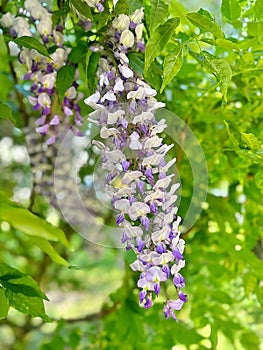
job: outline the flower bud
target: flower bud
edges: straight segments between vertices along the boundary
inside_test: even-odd
[[[38,98],[38,102],[41,107],[46,107],[51,105],[51,100],[49,96],[48,97],[47,93],[41,93]]]
[[[139,9],[138,9],[131,15],[130,16],[130,20],[135,23],[138,24],[142,21],[142,19],[144,16],[143,8]]]
[[[40,81],[46,89],[52,89],[54,86],[56,80],[55,75],[54,73],[50,73],[45,75],[40,78]]]
[[[10,28],[11,27],[14,25],[15,16],[9,12],[5,14],[1,17],[0,24],[4,27]]]
[[[63,66],[65,61],[67,57],[67,54],[65,50],[61,48],[58,48],[54,53],[50,55],[53,61],[54,68],[57,70]]]
[[[130,20],[128,16],[124,14],[121,14],[113,21],[112,26],[116,29],[120,31],[123,31],[128,29],[130,24]]]
[[[144,24],[142,23],[138,25],[137,26],[135,29],[136,36],[137,40],[141,40],[144,26]]]
[[[124,30],[121,35],[120,39],[120,43],[127,47],[128,48],[132,47],[134,44],[134,36],[132,32],[128,30]]]
[[[51,34],[52,32],[52,21],[49,19],[44,19],[46,20],[41,20],[40,23],[37,24],[37,29],[40,34],[44,36],[47,36]]]
[[[20,51],[20,49],[16,43],[12,41],[11,40],[8,44],[10,55],[10,56],[17,57]]]

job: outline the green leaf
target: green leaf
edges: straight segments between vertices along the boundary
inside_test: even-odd
[[[131,249],[126,252],[125,253],[125,259],[129,265],[130,264],[133,263],[136,259],[136,255],[134,251]]]
[[[133,1],[130,1],[130,8],[128,5],[128,1],[126,0],[119,0],[116,5],[114,11],[114,15],[117,16],[120,14],[127,14],[127,15],[131,13],[130,10],[133,6]]]
[[[63,98],[65,93],[68,88],[70,88],[74,80],[75,74],[75,68],[71,65],[66,65],[62,67],[61,67],[57,73],[56,86],[58,92],[60,97]]]
[[[257,298],[262,307],[263,307],[263,287],[257,286],[256,291]]]
[[[221,9],[222,15],[231,22],[239,18],[241,13],[241,8],[237,0],[223,0],[222,2]]]
[[[223,98],[226,103],[227,100],[227,91],[231,81],[232,75],[232,71],[230,66],[228,62],[224,59],[220,58],[216,58],[212,55],[205,51],[202,51],[201,54],[205,59],[205,63],[208,68],[209,68],[210,72],[211,73],[215,75],[219,83],[219,84]]]
[[[263,21],[250,21],[248,24],[248,34],[254,37],[258,40],[259,43],[262,43],[263,37]]]
[[[177,74],[180,70],[183,62],[183,58],[182,53],[183,46],[179,45],[175,48],[175,50],[171,52],[166,56],[164,60],[163,81],[161,88],[161,92],[163,91],[166,86]]]
[[[44,56],[50,58],[51,58],[48,52],[46,47],[36,39],[32,37],[26,36],[22,36],[13,40],[16,44],[25,47],[29,49],[34,49]]]
[[[97,69],[100,57],[100,54],[96,52],[91,52],[90,50],[87,54],[86,65],[87,76],[89,91],[91,95],[95,90],[97,85]]]
[[[10,120],[13,122],[15,122],[15,119],[13,118],[12,111],[8,105],[1,103],[0,104],[0,118]]]
[[[224,123],[226,127],[227,132],[230,140],[233,145],[235,150],[238,150],[239,148],[239,143],[235,136],[233,134],[230,130],[229,125],[225,120]]]
[[[7,315],[9,310],[9,303],[7,298],[6,297],[4,289],[1,286],[0,288],[0,320],[6,318]]]
[[[243,283],[245,290],[246,295],[248,296],[253,292],[255,291],[257,284],[257,278],[249,272],[244,275],[243,276]]]
[[[79,14],[83,15],[86,18],[92,20],[93,17],[92,16],[91,10],[88,4],[84,1],[84,2],[81,0],[70,0],[70,2]]]
[[[151,3],[150,20],[150,33],[152,33],[157,27],[165,22],[169,13],[169,8],[167,4],[161,0],[151,0],[150,3]]]
[[[172,36],[175,32],[175,30],[178,26],[180,21],[179,18],[172,18],[168,20],[167,20],[165,24],[161,25],[155,30],[153,34],[150,38],[147,44],[145,54],[145,72],[146,74],[151,64],[157,56],[161,54],[161,53]]]
[[[233,303],[233,302],[230,296],[226,293],[220,290],[216,290],[218,291],[212,291],[211,294],[211,298],[212,296],[213,300],[215,300],[223,304],[227,304],[229,305]]]
[[[211,16],[210,12],[202,8],[200,8],[197,13],[205,16],[211,20],[214,21],[214,19],[212,15]]]
[[[69,62],[74,63],[78,63],[83,59],[81,58],[85,58],[86,52],[87,50],[86,45],[82,44],[78,44],[77,46],[72,48],[71,52],[70,52],[68,57],[69,61]]]
[[[241,133],[241,140],[245,142],[249,148],[253,150],[257,150],[261,149],[261,147],[262,143],[256,138],[254,134],[250,133]]]
[[[262,190],[263,190],[263,170],[259,171],[258,171],[255,176],[255,183],[258,188]]]
[[[145,76],[146,81],[154,88],[158,91],[160,90],[162,82],[162,69],[160,64],[156,62],[153,62],[150,67],[146,75]]]
[[[218,340],[218,329],[215,323],[213,322],[211,322],[210,327],[211,327],[211,331],[209,339],[210,339],[212,347],[212,349],[216,349],[217,348]]]
[[[139,0],[127,0],[127,3],[129,7],[129,13],[131,14],[137,10],[138,9],[142,8],[144,5],[143,6],[143,1]]]
[[[29,315],[33,317],[41,317],[44,321],[48,322],[52,322],[52,321],[46,314],[44,308],[43,300],[38,297],[30,297],[18,292],[14,292],[8,289],[6,289],[6,293],[5,291],[6,296],[9,301],[10,306],[23,313]]]
[[[204,31],[212,33],[216,38],[224,38],[224,34],[221,29],[219,25],[215,22],[210,19],[205,15],[203,15],[199,13],[193,12],[194,13],[189,13],[186,15],[189,21],[196,26]]]
[[[260,342],[258,337],[256,333],[252,331],[248,330],[244,330],[242,333],[240,340],[242,345],[243,345],[246,350],[257,349],[261,348],[260,347]]]
[[[129,62],[130,67],[142,76],[143,76],[144,68],[144,64],[143,55],[142,55],[135,53],[130,53],[128,54]]]
[[[65,266],[69,266],[69,264],[65,259],[60,256],[54,248],[47,240],[37,237],[33,237],[31,236],[29,241],[37,246],[51,258],[54,262]]]
[[[222,38],[218,38],[215,40],[215,44],[216,46],[220,46],[222,47],[236,49],[234,50],[240,51],[240,49],[238,45],[230,40]]]
[[[11,290],[14,292],[18,292],[22,293],[27,296],[31,296],[38,297],[42,299],[49,300],[46,296],[41,290],[38,285],[36,281],[30,276],[20,272],[20,271],[5,264],[0,264],[0,281],[3,287]]]
[[[43,299],[49,300],[44,293],[40,289],[37,283],[29,276],[5,264],[0,264],[0,283],[5,291],[5,295],[7,300],[9,301],[9,305],[21,312],[28,315],[41,317],[43,319],[48,322],[52,322],[46,314],[44,310]],[[0,303],[0,309],[2,304]]]
[[[14,202],[10,200],[0,192],[0,218],[5,221],[18,230],[30,236],[34,236],[53,241],[58,241],[65,245],[69,249],[70,245],[63,231],[35,215],[28,210],[20,206]]]
[[[263,17],[263,1],[261,0],[257,0],[254,6],[254,14],[257,19],[262,19]]]

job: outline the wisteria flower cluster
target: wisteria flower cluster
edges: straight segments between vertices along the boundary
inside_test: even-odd
[[[180,310],[187,300],[185,295],[181,290],[185,285],[185,280],[179,271],[184,267],[185,263],[183,256],[185,242],[180,236],[179,226],[181,218],[177,214],[178,209],[175,205],[179,183],[172,184],[172,174],[168,176],[168,172],[175,163],[175,159],[167,160],[167,153],[174,145],[166,145],[160,134],[165,130],[166,124],[164,119],[157,121],[154,115],[155,110],[165,105],[155,99],[156,91],[152,88],[132,70],[129,64],[128,52],[136,50],[144,51],[143,26],[143,9],[138,9],[131,15],[120,14],[112,23],[112,27],[108,33],[107,45],[112,50],[114,58],[107,54],[101,58],[98,72],[99,80],[96,92],[84,101],[95,110],[90,115],[89,120],[100,126],[100,136],[105,142],[96,141],[94,142],[102,151],[103,168],[107,170],[106,187],[112,198],[112,205],[117,212],[116,223],[123,228],[122,243],[126,245],[127,250],[131,249],[135,252],[137,259],[130,265],[132,270],[141,272],[137,285],[141,290],[139,296],[140,304],[147,308],[151,307],[154,299],[159,296],[162,284],[168,280],[172,280],[178,295],[177,300],[166,300],[164,307],[165,316],[176,319],[175,310]]]
[[[8,13],[2,16],[1,21],[1,25],[9,29],[11,34],[14,38],[26,36],[37,38],[47,49],[51,47],[56,47],[55,51],[50,55],[50,58],[44,56],[34,49],[21,48],[21,51],[13,41],[9,43],[11,54],[15,55],[19,54],[19,61],[28,69],[23,79],[31,81],[31,93],[28,99],[34,110],[40,110],[40,116],[36,121],[36,131],[42,135],[47,135],[47,146],[55,143],[60,123],[65,127],[69,127],[77,134],[81,134],[75,125],[82,125],[82,118],[78,102],[82,96],[77,90],[78,86],[76,80],[78,76],[78,72],[76,69],[75,78],[71,87],[69,87],[65,93],[62,103],[58,103],[58,96],[56,88],[56,83],[57,73],[61,67],[68,63],[68,56],[69,52],[68,48],[63,45],[64,38],[63,33],[63,27],[58,25],[52,30],[52,14],[37,0],[26,0],[24,4],[24,9],[21,9],[18,16]]]

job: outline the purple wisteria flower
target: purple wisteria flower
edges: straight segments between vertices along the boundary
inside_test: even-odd
[[[185,295],[181,290],[185,285],[185,280],[179,271],[184,267],[185,263],[183,256],[184,248],[184,242],[180,235],[178,227],[181,219],[177,214],[178,208],[174,205],[177,198],[175,193],[180,184],[172,184],[172,175],[168,175],[168,171],[175,164],[175,159],[167,161],[166,154],[174,145],[167,145],[160,135],[166,128],[165,120],[157,121],[154,115],[155,110],[165,105],[155,99],[156,92],[130,68],[127,54],[129,50],[144,50],[143,29],[143,9],[138,9],[131,16],[121,14],[113,20],[108,36],[108,40],[114,53],[114,58],[104,55],[100,60],[98,75],[99,80],[97,91],[86,99],[85,103],[95,109],[90,115],[89,120],[101,126],[100,137],[106,141],[102,151],[103,167],[108,171],[106,187],[112,198],[112,205],[117,212],[116,223],[123,228],[122,243],[126,245],[127,250],[133,249],[137,258],[130,266],[132,270],[141,272],[137,285],[141,290],[139,294],[140,304],[147,308],[151,307],[155,298],[159,296],[162,284],[170,279],[173,283],[179,299],[165,301],[164,312],[166,318],[171,317],[176,319],[175,311],[180,310],[187,300]]]
[[[35,110],[40,112],[40,116],[36,121],[36,131],[41,135],[46,136],[46,144],[50,145],[54,144],[61,125],[69,129],[78,134],[80,133],[75,126],[82,125],[82,118],[78,102],[83,96],[77,92],[78,84],[75,82],[78,77],[78,71],[76,70],[75,78],[72,84],[65,93],[62,103],[58,103],[58,95],[56,87],[57,72],[64,66],[69,64],[68,59],[68,55],[70,51],[63,43],[64,41],[63,29],[59,24],[54,30],[52,24],[52,14],[37,0],[26,0],[24,3],[24,10],[16,16],[7,13],[1,19],[1,25],[8,28],[13,37],[30,36],[37,38],[47,48],[56,47],[56,50],[51,54],[49,58],[39,54],[36,50],[24,48],[20,49],[13,41],[13,45],[16,45],[19,61],[25,66],[27,71],[23,79],[31,83],[31,93],[28,98],[29,102]]]

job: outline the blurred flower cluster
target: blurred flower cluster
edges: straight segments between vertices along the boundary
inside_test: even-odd
[[[112,205],[117,212],[116,223],[123,228],[122,242],[126,245],[127,250],[132,249],[136,255],[136,259],[131,265],[132,270],[141,272],[137,285],[140,289],[140,303],[146,308],[152,307],[152,301],[160,295],[161,284],[170,279],[175,287],[178,296],[177,300],[166,300],[164,307],[165,316],[176,319],[175,310],[180,310],[186,300],[186,296],[181,290],[185,285],[184,277],[179,272],[186,265],[183,257],[184,245],[184,240],[180,238],[179,225],[181,219],[177,214],[178,208],[174,205],[177,198],[175,193],[179,186],[178,182],[172,184],[173,174],[167,174],[177,159],[168,159],[168,151],[174,146],[166,144],[160,135],[167,127],[164,119],[157,121],[154,114],[155,110],[165,105],[155,99],[156,91],[132,70],[129,64],[128,52],[137,50],[145,51],[143,35],[144,27],[142,22],[144,14],[142,9],[138,9],[130,16],[121,14],[113,20],[106,42],[107,48],[112,54],[104,54],[100,61],[98,73],[99,82],[96,92],[84,101],[95,110],[89,116],[90,121],[100,126],[100,136],[105,142],[94,141],[95,145],[101,149],[103,166],[107,171],[106,188],[112,199]]]
[[[47,135],[46,145],[52,145],[56,140],[60,124],[67,128],[71,128],[76,134],[80,134],[76,126],[83,124],[78,101],[82,96],[77,91],[78,85],[76,81],[78,77],[78,71],[72,66],[75,75],[72,84],[65,93],[61,103],[58,99],[58,95],[56,87],[57,75],[58,71],[65,65],[69,65],[68,56],[70,49],[63,45],[64,40],[63,27],[59,24],[53,30],[52,19],[52,14],[37,0],[26,0],[24,4],[24,8],[19,10],[19,14],[16,16],[10,13],[4,14],[1,19],[1,24],[4,28],[8,28],[10,33],[13,38],[31,37],[36,39],[45,46],[47,50],[51,49],[50,58],[40,54],[36,49],[19,48],[15,42],[11,41],[9,43],[10,54],[13,56],[18,56],[20,62],[25,66],[27,71],[23,79],[30,81],[31,85],[30,96],[29,94],[28,99],[34,110],[39,110],[40,115],[36,122],[36,131],[42,135]]]

